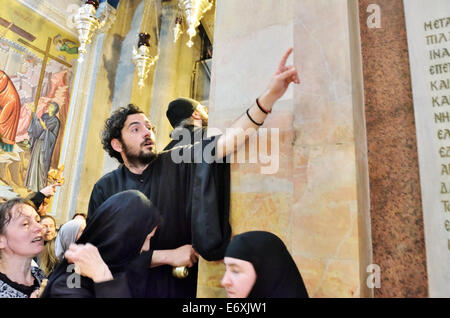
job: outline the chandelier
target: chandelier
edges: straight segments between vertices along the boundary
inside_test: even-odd
[[[144,10],[142,22],[141,24],[137,48],[133,48],[133,61],[136,66],[136,74],[139,80],[138,85],[139,88],[143,88],[145,79],[146,79],[151,68],[155,64],[159,57],[159,38],[158,15],[157,0],[144,0]],[[156,45],[157,49],[156,56],[152,56],[150,41],[151,37],[150,33],[151,28],[149,24],[152,21],[151,14],[152,9],[155,12],[154,21],[156,25]]]
[[[136,65],[137,75],[139,79],[138,85],[141,89],[144,85],[144,81],[147,77],[151,67],[155,64],[158,58],[158,55],[155,57],[152,56],[150,52],[150,45],[149,41],[151,36],[147,33],[139,33],[139,39],[137,47],[133,49],[133,61]]]
[[[93,35],[97,32],[101,33],[107,30],[111,26],[115,19],[115,15],[112,9],[108,5],[107,1],[102,3],[102,10],[98,10],[100,5],[98,0],[86,0],[85,4],[79,8],[73,19],[78,35],[80,46],[78,50],[80,54],[79,60],[80,64],[84,60],[83,56],[87,51],[87,45],[92,42]]]
[[[199,25],[201,20],[206,12],[212,8],[214,0],[179,0],[178,4],[181,10],[183,11],[188,29],[186,31],[189,36],[189,40],[187,43],[187,47],[192,47],[193,43],[192,38],[197,34],[196,29]],[[181,22],[177,22],[175,26],[174,31],[174,35],[179,37],[180,31],[175,30],[181,28]]]

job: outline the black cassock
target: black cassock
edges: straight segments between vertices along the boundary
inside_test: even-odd
[[[229,164],[225,163],[213,162],[214,149],[218,136],[187,146],[177,147],[165,152],[160,153],[149,165],[141,175],[132,174],[124,165],[102,177],[95,185],[89,202],[88,219],[94,214],[97,207],[111,195],[125,190],[134,189],[141,191],[157,206],[163,216],[163,220],[151,242],[151,250],[174,249],[186,244],[192,244],[194,249],[204,258],[209,261],[222,259],[231,236],[231,229],[229,222],[230,176]],[[183,279],[172,277],[172,267],[167,265],[156,267],[149,270],[145,293],[146,297],[158,297],[187,298],[196,296],[198,264],[190,268],[188,277]],[[178,163],[181,157],[185,158],[185,162]]]

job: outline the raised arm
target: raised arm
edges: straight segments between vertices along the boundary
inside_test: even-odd
[[[257,129],[261,126],[266,118],[270,113],[275,102],[282,97],[291,83],[299,84],[300,82],[296,68],[294,65],[286,66],[287,59],[294,49],[291,48],[286,51],[281,60],[277,69],[271,79],[267,89],[244,114],[235,121],[231,127],[237,129],[227,129],[226,133],[220,136],[217,143],[217,158],[222,158],[235,151],[241,147],[249,135],[245,133],[249,128]],[[245,138],[239,138],[241,135],[245,135]],[[237,143],[234,142],[237,135]],[[234,147],[230,147],[229,145],[234,145]]]

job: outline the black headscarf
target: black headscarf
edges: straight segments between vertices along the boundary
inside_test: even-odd
[[[90,243],[97,247],[104,261],[108,266],[112,274],[123,271],[127,264],[138,255],[147,236],[160,221],[160,214],[157,209],[145,195],[136,190],[128,190],[116,194],[107,199],[98,209],[95,215],[90,220],[81,236],[77,241],[77,244],[83,244]]]
[[[187,98],[182,97],[172,101],[169,103],[168,108],[166,115],[172,127],[174,128],[179,125],[181,121],[188,118],[192,115],[199,103],[193,99]]]
[[[102,258],[109,268],[113,275],[126,271],[131,262],[136,259],[139,255],[144,242],[149,233],[160,223],[161,217],[158,210],[145,195],[136,190],[128,190],[116,194],[107,199],[96,211],[96,212],[89,220],[83,233],[76,243],[81,244],[90,243],[97,247]],[[52,297],[51,287],[54,282],[59,288],[64,284],[69,274],[66,271],[68,263],[65,258],[53,275],[50,278],[44,293],[47,297]],[[82,276],[82,287],[90,289],[94,287],[91,280]]]
[[[247,298],[307,298],[308,294],[299,271],[295,263],[286,247],[280,238],[271,233],[263,231],[252,231],[237,235],[233,238],[226,251],[225,257],[231,257],[250,262],[253,266],[257,275],[255,283]]]

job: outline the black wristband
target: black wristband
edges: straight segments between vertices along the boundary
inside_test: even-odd
[[[262,107],[259,103],[258,98],[256,98],[256,103],[258,107],[263,113],[267,114],[271,113],[271,111],[267,111],[263,108]]]
[[[258,126],[262,126],[264,122],[262,123],[258,123],[252,119],[249,113],[249,109],[247,109],[246,113],[248,117],[254,124]]]

